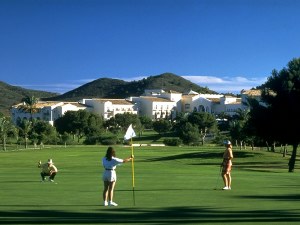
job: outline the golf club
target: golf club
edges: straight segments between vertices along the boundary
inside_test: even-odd
[[[221,177],[221,174],[223,166],[221,163],[220,168],[220,169],[217,177],[215,186],[214,190],[217,190],[217,186]]]

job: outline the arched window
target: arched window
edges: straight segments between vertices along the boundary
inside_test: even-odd
[[[205,112],[205,109],[203,105],[199,105],[198,107],[198,111],[201,112]]]
[[[185,110],[189,110],[190,108],[190,104],[185,104]]]

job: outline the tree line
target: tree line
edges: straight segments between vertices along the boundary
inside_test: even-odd
[[[84,110],[66,112],[62,117],[56,120],[53,127],[45,121],[31,119],[27,120],[19,120],[15,126],[10,119],[11,118],[0,115],[0,133],[3,149],[6,151],[7,137],[15,137],[18,143],[23,143],[26,149],[29,142],[36,145],[64,143],[65,144],[73,142],[88,144],[113,144],[120,143],[118,136],[126,131],[129,125],[133,124],[135,130],[140,137],[145,129],[152,129],[162,136],[171,136],[171,138],[165,138],[164,142],[169,145],[177,145],[181,144],[192,145],[203,145],[208,136],[216,143],[220,143],[227,138],[231,139],[235,144],[241,148],[246,145],[255,146],[266,146],[272,150],[275,145],[293,145],[292,154],[289,163],[289,172],[293,172],[300,138],[296,129],[300,126],[300,110],[297,104],[300,100],[300,58],[295,58],[288,63],[286,68],[279,71],[273,70],[272,74],[264,84],[259,88],[262,92],[260,101],[250,97],[244,104],[248,105],[247,110],[237,110],[235,116],[230,116],[225,113],[218,115],[214,115],[204,112],[179,113],[175,119],[161,119],[153,122],[150,118],[127,113],[123,114],[118,114],[114,117],[104,121],[103,117]],[[38,100],[32,96],[24,99],[25,104],[19,108],[33,115],[38,110],[35,106]]]

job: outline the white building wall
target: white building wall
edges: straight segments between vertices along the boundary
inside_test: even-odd
[[[184,95],[182,96],[182,100],[181,111],[179,112],[193,112],[193,102],[199,98],[199,95]]]
[[[153,117],[151,118],[155,119],[159,119],[162,118],[163,112],[165,111],[164,104],[161,102],[154,102],[152,103],[153,107],[153,111],[152,115]]]
[[[206,99],[211,98],[218,98],[218,99],[224,96],[223,94],[200,94],[199,93],[200,97],[204,98],[208,98]]]
[[[18,108],[19,104],[12,107],[11,112],[13,122],[16,124],[19,119],[38,119],[48,121],[50,122],[53,121],[52,114],[52,110],[59,105],[64,103],[51,103],[54,105],[48,106],[42,106],[42,104],[40,101],[38,104],[39,111],[31,115],[29,112],[25,112]]]
[[[116,111],[116,109],[113,105],[112,102],[108,101],[104,101],[106,102],[101,102],[100,105],[102,107],[100,107],[102,111],[102,114],[105,120],[111,119],[110,118],[115,116],[118,113],[114,112]]]
[[[83,99],[80,101],[83,105],[84,104],[90,107],[89,111],[91,111],[93,113],[104,116],[105,108],[103,103],[99,101],[96,101],[96,99]]]
[[[173,111],[177,104],[175,103],[177,102],[155,102],[154,100],[153,104],[153,108],[152,117],[154,119],[158,119],[170,117]]]
[[[242,105],[240,104],[227,104],[226,103],[224,112],[229,115],[231,116],[235,115],[237,110],[240,109],[242,109]]]
[[[216,104],[213,104],[213,108],[214,114],[219,114],[224,112],[225,113],[231,116],[235,115],[237,110],[239,109],[243,109],[243,104],[242,106],[241,100],[240,98],[232,97],[222,97],[221,99],[220,97],[220,102]]]
[[[32,114],[32,118],[49,122],[52,126],[54,123],[54,121],[64,115],[66,111],[76,111],[80,109],[84,109],[87,107],[81,106],[83,107],[78,107],[75,105],[70,104],[72,103],[56,102],[45,102],[41,101],[37,103],[37,107],[40,110],[36,113]],[[12,107],[11,111],[12,117],[13,122],[16,124],[19,118],[20,119],[31,119],[31,114],[27,112],[24,112],[18,108],[18,105]]]
[[[141,106],[140,104],[141,108],[142,115],[146,116],[152,119],[154,119],[153,111],[154,105],[153,107],[153,102],[149,101],[145,98],[141,98],[140,100]]]
[[[261,101],[261,91],[259,90],[247,90],[249,91],[245,91],[241,93],[241,99],[242,103],[247,103],[242,105],[242,106],[245,111],[246,108],[247,110],[249,106],[248,105],[248,99],[251,98],[256,100],[260,103],[259,104],[265,107],[267,106],[266,104]]]
[[[167,99],[171,101],[176,102],[180,101],[182,97],[182,94],[181,93],[165,92],[160,95],[162,96],[159,96],[159,97]]]
[[[209,100],[205,98],[201,97],[199,97],[199,98],[192,102],[191,106],[191,110],[193,111],[202,112],[212,113],[212,102]]]
[[[217,103],[213,103],[213,105],[212,109],[214,112],[214,114],[219,114],[223,112],[225,112],[225,105],[223,104]]]
[[[182,98],[182,93],[165,92],[161,94],[161,97],[169,100],[176,103],[175,110],[174,108],[175,112],[181,112],[182,110],[181,100]],[[174,116],[176,116],[175,114]]]
[[[223,104],[229,104],[237,102],[237,98],[236,97],[228,96],[224,96],[220,98],[220,103]]]
[[[135,105],[133,104],[120,104],[115,102],[126,101],[123,99],[83,99],[81,102],[91,107],[91,112],[103,116],[104,120],[107,120],[113,117],[117,114],[121,114],[128,113],[136,114],[138,113],[135,109]]]
[[[117,104],[113,104],[110,102],[111,103],[110,105],[107,101],[108,104],[106,105],[109,106],[105,109],[112,109],[113,113],[113,117],[117,114],[122,114],[126,113],[137,114],[137,111],[133,109],[133,105],[127,105]]]
[[[52,126],[54,122],[53,115],[53,110],[60,104],[58,104],[53,106],[43,107],[40,112],[41,113],[37,113],[36,115],[40,114],[42,116],[38,118],[36,119],[42,119],[40,120],[48,121]]]
[[[172,101],[169,101],[163,98],[159,97],[160,98],[149,96],[142,96],[138,98],[134,98],[133,100],[137,105],[139,109],[139,111],[138,111],[140,115],[146,116],[154,120],[158,117],[161,118],[161,117],[165,118],[167,114],[169,116],[170,116],[173,110],[177,108],[177,103]]]
[[[59,106],[54,109],[53,108],[52,117],[53,119],[52,120],[54,121],[59,118],[63,116],[67,111],[74,111],[85,110],[87,107],[84,106],[80,107],[77,106],[72,104],[73,103],[66,103],[68,104],[64,104]]]

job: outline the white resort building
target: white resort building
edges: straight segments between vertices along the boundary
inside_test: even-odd
[[[136,105],[131,102],[125,99],[108,99],[95,98],[91,99],[83,99],[79,102],[89,107],[88,109],[89,111],[99,115],[102,115],[105,120],[107,120],[113,117],[117,114],[122,114],[126,113],[137,114]]]
[[[166,118],[175,118],[176,113],[203,112],[207,112],[216,115],[221,113],[225,113],[229,115],[234,115],[237,109],[246,109],[247,105],[243,104],[243,102],[247,102],[247,98],[250,97],[260,100],[260,90],[249,90],[241,92],[241,98],[219,94],[203,94],[192,91],[192,90],[186,93],[180,93],[173,91],[165,91],[161,89],[153,89],[151,90],[145,90],[144,96],[136,97],[131,97],[127,99],[105,99],[101,98],[83,99],[78,102],[66,102],[44,101],[39,101],[36,106],[40,110],[32,115],[27,112],[22,111],[20,107],[23,103],[12,106],[11,111],[12,118],[15,124],[20,119],[26,118],[28,119],[32,117],[38,119],[47,121],[53,125],[54,121],[64,115],[68,111],[88,110],[89,111],[102,116],[106,121],[118,114],[129,113],[147,116],[153,120],[156,120]]]
[[[21,105],[25,105],[25,103],[20,103],[16,105],[13,105],[11,109],[11,113],[13,122],[16,124],[18,120],[24,119],[28,119],[32,118],[47,121],[52,125],[53,125],[55,120],[63,116],[67,111],[71,111],[86,110],[88,106],[85,106],[77,102],[69,102],[47,101],[39,101],[35,106],[38,110],[37,112],[32,114],[32,115],[28,112],[23,111],[20,107]]]

